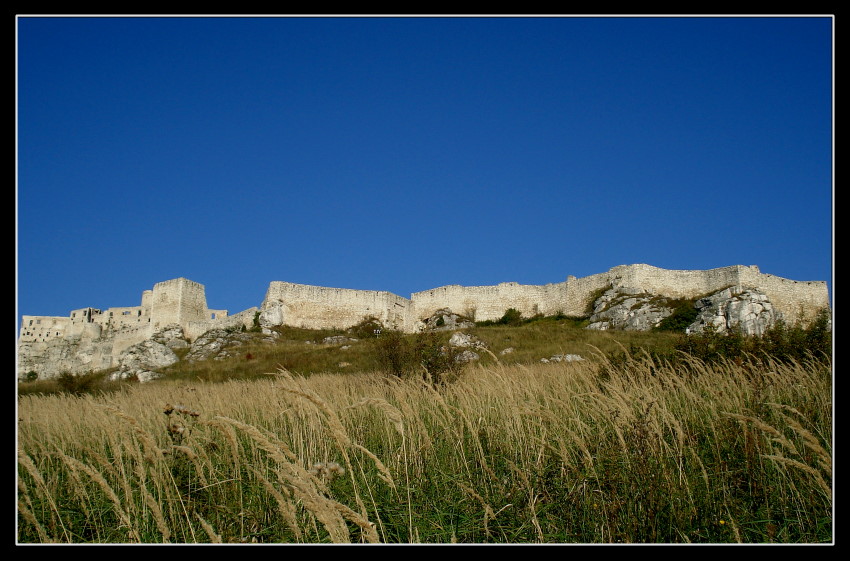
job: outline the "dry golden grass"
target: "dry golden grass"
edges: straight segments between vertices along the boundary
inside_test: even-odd
[[[418,379],[394,379],[375,374],[321,374],[303,378],[281,370],[259,381],[185,384],[164,382],[134,387],[102,397],[22,396],[19,400],[19,535],[22,542],[290,542],[539,541],[759,541],[758,536],[780,540],[785,530],[793,541],[824,534],[822,510],[831,508],[831,382],[827,364],[700,364],[675,368],[639,356],[621,366],[598,361],[526,365],[492,364],[468,368],[456,382],[437,388]],[[803,510],[791,524],[785,514],[770,523],[780,530],[752,530],[756,517]],[[734,461],[762,473],[767,482],[728,466]],[[654,508],[671,526],[639,519]],[[741,490],[746,484],[755,498],[752,506]],[[712,530],[701,530],[709,519],[720,520]]]

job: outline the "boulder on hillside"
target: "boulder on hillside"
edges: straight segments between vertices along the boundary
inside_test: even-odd
[[[587,329],[606,330],[610,329],[647,331],[657,326],[665,318],[672,314],[672,309],[667,298],[647,293],[643,289],[624,287],[618,287],[607,290],[594,302],[592,315]]]
[[[453,312],[446,307],[435,312],[427,318],[422,320],[422,331],[444,331],[470,328],[475,326],[474,321]]]
[[[782,318],[782,314],[776,311],[766,295],[757,289],[746,289],[740,286],[733,286],[717,292],[694,303],[699,312],[697,318],[687,329],[688,334],[702,332],[707,326],[711,326],[719,333],[725,333],[736,329],[746,335],[761,335],[769,328]]]
[[[119,367],[118,371],[110,375],[110,380],[125,379],[135,376],[141,383],[163,376],[157,371],[173,364],[179,360],[176,354],[168,346],[153,339],[149,339],[130,347],[121,352],[118,359]]]
[[[173,350],[178,349],[188,348],[189,344],[185,337],[183,329],[179,324],[169,324],[151,336],[151,340],[167,346],[168,347]]]
[[[353,342],[357,342],[359,340],[356,338],[340,335],[339,335],[325,337],[322,341],[322,344],[339,345],[343,345],[347,343]]]
[[[556,362],[571,362],[582,361],[585,359],[579,355],[575,354],[558,354],[550,357],[541,359],[541,362],[547,363]]]
[[[223,329],[214,329],[205,333],[193,342],[184,359],[190,362],[196,362],[206,360],[223,360],[240,353],[236,350],[250,342],[274,342],[276,337],[269,335],[262,335],[254,333],[234,331]]]
[[[450,338],[448,344],[453,347],[471,348],[482,349],[487,348],[487,345],[477,337],[473,335],[461,332],[455,332]]]

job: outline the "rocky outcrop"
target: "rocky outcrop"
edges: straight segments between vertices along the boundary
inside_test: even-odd
[[[169,324],[152,335],[151,338],[128,348],[121,352],[118,357],[118,370],[110,375],[110,379],[117,380],[135,377],[141,382],[145,382],[162,377],[161,370],[180,360],[174,350],[188,347],[183,328],[178,324]]]
[[[593,313],[590,318],[587,329],[606,330],[610,329],[647,331],[657,326],[661,321],[672,313],[672,309],[667,298],[647,293],[640,288],[618,287],[606,291],[593,303]]]
[[[708,325],[721,334],[735,329],[746,335],[760,335],[782,317],[775,309],[765,294],[757,289],[732,286],[697,300],[693,305],[698,312],[696,318],[687,329],[689,333],[702,332]],[[667,298],[647,293],[639,289],[618,286],[605,291],[594,303],[588,329],[606,330],[610,329],[647,331],[659,326],[662,321],[673,313],[675,301]]]
[[[476,336],[461,332],[455,332],[449,339],[448,344],[453,347],[484,349],[488,346]]]
[[[190,362],[195,362],[207,360],[223,360],[239,353],[238,348],[250,342],[273,342],[277,339],[271,335],[259,335],[254,333],[233,331],[224,329],[215,329],[207,332],[194,341],[184,359]]]
[[[469,319],[453,312],[450,309],[444,308],[435,312],[430,316],[422,321],[422,330],[427,331],[446,331],[462,329],[467,329],[475,326],[475,323]]]
[[[18,355],[18,379],[25,379],[29,372],[35,372],[39,379],[49,379],[54,378],[65,372],[76,375],[110,368],[113,364],[113,342],[109,340],[92,339],[87,337],[71,336],[47,342],[19,342]]]
[[[582,361],[585,359],[579,355],[575,354],[557,354],[559,355],[554,355],[548,358],[543,358],[539,361],[543,363],[562,362],[571,362]]]
[[[736,329],[746,335],[760,335],[782,318],[782,314],[778,313],[764,293],[755,289],[745,289],[740,286],[727,288],[695,302],[694,306],[699,312],[696,320],[686,329],[690,333],[699,333],[709,326],[721,334]]]
[[[358,339],[350,337],[339,335],[325,337],[322,341],[322,344],[333,345],[345,345],[345,344],[358,341]]]
[[[151,340],[166,346],[172,350],[177,349],[188,348],[189,344],[186,338],[182,327],[178,324],[169,324],[152,335]]]
[[[135,377],[141,382],[145,382],[162,377],[160,370],[177,362],[179,358],[173,350],[166,345],[153,339],[149,339],[128,348],[119,355],[119,369],[109,376],[114,380]]]

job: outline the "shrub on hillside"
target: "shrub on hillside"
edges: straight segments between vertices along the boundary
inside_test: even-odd
[[[406,335],[396,330],[383,330],[375,343],[376,361],[380,369],[388,374],[398,377],[405,377],[413,375],[421,375],[425,380],[438,385],[449,381],[459,374],[463,366],[457,359],[460,350],[444,344],[438,333],[426,332],[414,335]]]
[[[735,359],[750,355],[757,358],[768,357],[784,362],[801,361],[814,357],[819,359],[832,354],[832,337],[828,310],[822,310],[807,327],[798,323],[790,326],[784,321],[777,321],[760,336],[746,336],[736,329],[721,333],[707,325],[702,332],[687,335],[675,346],[678,350],[705,361],[713,361],[721,358]]]
[[[62,391],[75,395],[80,395],[91,392],[95,387],[99,378],[96,374],[90,373],[75,375],[67,371],[62,373],[57,377],[57,382]]]
[[[375,337],[377,332],[383,332],[384,328],[383,324],[378,319],[373,316],[364,316],[364,318],[358,323],[348,329],[347,332],[352,336],[359,339],[366,339]]]
[[[690,300],[679,300],[669,303],[674,310],[669,316],[663,319],[654,329],[657,331],[666,331],[684,333],[686,329],[697,319],[699,312],[694,305],[694,301]]]

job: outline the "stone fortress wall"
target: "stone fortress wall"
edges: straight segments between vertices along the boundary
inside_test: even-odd
[[[566,282],[542,285],[525,285],[509,282],[493,286],[469,286],[450,285],[414,293],[409,300],[391,293],[320,287],[281,282],[271,283],[261,310],[264,325],[287,325],[311,328],[344,328],[355,324],[367,316],[374,316],[387,326],[415,333],[422,325],[422,321],[438,310],[447,308],[477,321],[500,319],[507,309],[514,308],[527,317],[560,313],[578,317],[587,315],[594,296],[609,286],[637,288],[649,293],[675,298],[699,298],[731,286],[761,289],[788,322],[809,320],[819,309],[830,307],[826,281],[795,281],[761,273],[757,266],[734,266],[705,270],[667,270],[643,264],[617,266],[606,272],[582,278],[568,277]]]
[[[285,325],[315,329],[326,328],[345,328],[353,326],[369,316],[376,317],[384,326],[408,332],[412,330],[411,313],[411,301],[386,291],[375,291],[322,287],[278,281],[270,283],[262,308],[261,322],[266,325]]]
[[[206,308],[205,288],[202,284],[183,278],[179,278],[158,283],[150,290],[143,291],[141,306],[113,307],[103,310],[90,307],[72,310],[68,317],[42,316],[23,316],[18,341],[32,343],[45,343],[56,339],[81,337],[96,339],[102,336],[107,336],[127,346],[146,340],[159,329],[170,324],[178,324],[185,328],[192,326],[192,332],[198,335],[214,327],[229,326],[237,322],[247,322],[244,314],[229,319],[227,310],[215,310]],[[254,307],[249,318],[253,320]]]
[[[84,308],[73,310],[68,317],[23,316],[19,338],[21,343],[42,344],[67,338],[111,339],[113,357],[125,348],[150,338],[157,330],[170,324],[180,324],[190,342],[212,328],[252,327],[257,313],[262,326],[285,325],[310,328],[347,328],[372,315],[387,327],[409,332],[419,331],[424,320],[438,310],[446,308],[479,321],[499,319],[508,308],[518,309],[525,317],[562,313],[572,316],[586,315],[594,295],[608,286],[639,288],[647,292],[670,297],[693,298],[704,296],[727,287],[736,285],[762,290],[787,321],[807,320],[820,309],[830,307],[826,281],[796,281],[761,273],[757,266],[735,266],[706,270],[667,270],[643,264],[617,266],[606,272],[581,278],[570,276],[565,282],[542,285],[523,285],[511,282],[490,286],[469,287],[450,285],[415,293],[408,299],[389,292],[322,287],[277,281],[271,282],[262,305],[230,316],[226,310],[208,309],[204,285],[184,278],[163,281],[142,293],[141,305],[106,309]]]
[[[470,287],[455,285],[445,286],[412,294],[411,301],[416,320],[426,319],[439,309],[447,308],[456,313],[477,321],[496,320],[500,319],[508,308],[513,308],[521,312],[527,318],[538,314],[552,315],[564,309],[565,283],[541,285],[524,285],[513,282],[508,282],[493,286],[476,286]]]

